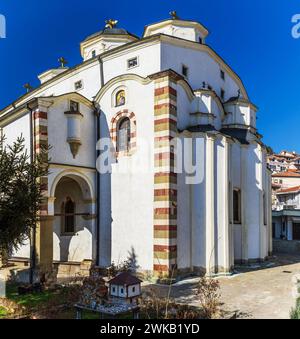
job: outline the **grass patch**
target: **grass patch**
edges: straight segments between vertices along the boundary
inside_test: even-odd
[[[19,305],[28,308],[35,308],[39,306],[41,304],[45,303],[49,301],[53,295],[53,292],[49,291],[47,291],[40,293],[35,293],[23,295],[19,295],[18,292],[18,286],[14,284],[9,284],[7,287],[7,299],[13,301]]]
[[[3,307],[0,306],[0,319],[3,319],[7,317],[8,315],[8,314],[7,310]]]
[[[300,320],[300,297],[297,301],[296,309],[295,307],[291,312],[291,319],[296,320]]]
[[[23,295],[18,295],[18,284],[8,283],[6,291],[6,301],[12,304],[12,307],[17,310],[13,315],[8,312],[4,313],[4,309],[0,314],[0,318],[8,318],[18,316],[33,318],[60,319],[71,319],[75,317],[75,311],[73,306],[78,300],[78,294],[80,290],[78,286],[58,288],[54,290],[46,290],[42,292],[31,293]],[[7,307],[4,303],[3,306]]]

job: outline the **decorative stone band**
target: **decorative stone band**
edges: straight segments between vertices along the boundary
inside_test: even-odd
[[[122,155],[129,155],[133,153],[136,149],[137,144],[136,141],[137,132],[136,129],[137,124],[136,123],[136,117],[134,113],[130,112],[126,109],[124,109],[116,114],[112,119],[111,121],[111,125],[110,134],[113,146],[113,151],[116,157],[116,158]],[[130,122],[130,132],[131,130],[130,139],[130,144],[129,148],[127,152],[118,152],[117,149],[118,128],[120,124],[124,118],[129,118]]]
[[[40,155],[43,149],[48,149],[48,118],[46,112],[42,112],[38,109],[33,112],[33,125],[35,135],[34,136],[34,147],[36,155]],[[43,216],[48,216],[48,177],[41,177],[40,180],[41,187],[44,198],[41,204],[39,213]]]
[[[177,177],[174,166],[174,149],[171,142],[177,134],[177,87],[178,75],[172,71],[167,71],[153,75],[152,78],[155,83],[154,131],[155,174],[154,175],[154,270],[154,274],[160,278],[171,278],[176,275],[177,265]]]

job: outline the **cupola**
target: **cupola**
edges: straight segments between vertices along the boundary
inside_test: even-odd
[[[244,126],[244,128],[251,128],[256,129],[256,113],[258,108],[248,100],[241,97],[240,90],[238,96],[230,98],[227,102],[224,103],[224,108],[226,112],[226,118],[223,123],[225,126],[236,127],[240,127]]]
[[[61,67],[48,70],[39,75],[38,76],[39,79],[41,83],[42,84],[46,82],[63,73],[69,69],[66,65],[68,63],[66,59],[62,57],[61,56],[58,60],[60,64],[60,66]]]
[[[203,25],[195,21],[183,20],[178,17],[177,12],[174,11],[170,13],[171,18],[163,21],[146,26],[145,28],[143,37],[146,37],[157,34],[163,34],[168,35],[187,40],[200,43],[205,44],[206,37],[208,36],[209,32]]]
[[[81,54],[84,60],[85,61],[93,58],[102,53],[130,42],[137,41],[139,38],[135,35],[130,33],[126,30],[122,28],[117,28],[118,21],[111,19],[106,21],[106,24],[104,29],[87,37],[80,45],[81,49]]]

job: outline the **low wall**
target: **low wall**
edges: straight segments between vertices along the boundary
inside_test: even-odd
[[[296,241],[278,240],[273,240],[273,252],[276,253],[283,253],[300,254],[300,241]]]

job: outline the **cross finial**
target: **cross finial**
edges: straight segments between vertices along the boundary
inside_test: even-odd
[[[106,25],[105,28],[107,28],[111,29],[115,28],[118,23],[118,20],[110,19],[105,21]]]
[[[179,19],[178,14],[177,16],[177,11],[172,11],[169,13],[173,20]]]
[[[31,83],[27,83],[23,85],[23,88],[25,88],[27,93],[31,92],[33,89],[33,87],[29,84]]]
[[[65,68],[65,67],[68,63],[66,59],[64,57],[60,57],[58,60],[58,62],[59,62],[61,66],[59,67],[64,68]]]

